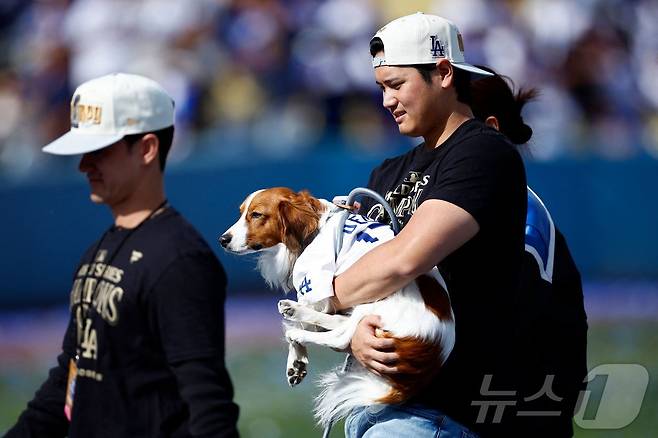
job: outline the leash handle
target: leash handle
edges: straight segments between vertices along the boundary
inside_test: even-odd
[[[376,201],[381,204],[391,219],[391,227],[396,235],[399,233],[399,223],[392,209],[386,200],[378,193],[368,188],[359,187],[353,189],[349,194],[345,203],[346,210],[339,213],[341,215],[338,226],[336,229],[336,240],[337,244],[336,257],[338,256],[342,247],[343,239],[343,229],[348,216],[351,212],[350,207],[354,202],[355,198],[360,195],[364,195],[372,198]]]

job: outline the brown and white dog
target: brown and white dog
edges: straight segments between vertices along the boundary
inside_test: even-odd
[[[310,343],[341,350],[347,348],[358,323],[366,314],[380,315],[384,331],[379,335],[393,338],[399,358],[397,364],[398,374],[380,376],[371,373],[355,360],[350,360],[343,370],[338,369],[321,377],[322,391],[316,401],[315,413],[319,423],[325,426],[347,415],[353,407],[404,402],[426,385],[438,371],[447,358],[454,345],[454,317],[444,283],[438,271],[434,269],[381,301],[356,306],[347,314],[329,314],[328,298],[305,304],[298,286],[298,302],[286,300],[279,301],[279,311],[287,321],[285,337],[289,344],[286,378],[291,386],[298,384],[306,376],[308,360],[305,345]],[[306,191],[296,193],[289,189],[280,187],[256,191],[248,196],[240,207],[240,219],[220,237],[220,244],[228,251],[235,254],[258,253],[258,269],[268,284],[286,291],[293,289],[293,272],[302,264],[303,252],[324,238],[325,244],[332,240],[339,220],[336,212],[341,210],[329,201],[314,198]],[[343,253],[350,251],[349,245],[344,244],[338,255],[323,247],[315,248],[316,253],[310,259],[329,251],[329,258],[338,260],[335,271],[330,273],[330,279],[346,270],[354,261],[340,262],[350,258]],[[373,248],[394,235],[388,226],[375,237],[367,236]],[[364,229],[378,228],[382,225],[351,214],[356,225],[363,224]],[[362,235],[354,241],[364,240]]]

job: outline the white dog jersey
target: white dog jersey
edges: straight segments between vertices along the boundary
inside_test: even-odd
[[[298,258],[294,266],[293,275],[293,284],[297,294],[298,302],[307,305],[315,304],[334,295],[333,284],[333,278],[346,270],[367,252],[394,237],[394,232],[388,225],[377,222],[357,214],[350,214],[344,223],[342,236],[343,240],[340,252],[336,256],[336,251],[338,246],[336,229],[339,225],[341,214],[333,214],[319,230],[318,234]],[[447,289],[444,280],[438,275],[434,275],[443,287]]]
[[[392,239],[395,235],[390,227],[357,214],[350,214],[346,220],[343,229],[343,239],[341,251],[336,257],[336,251],[338,246],[336,229],[339,225],[341,214],[333,214],[320,229],[318,234],[306,248],[296,261],[293,272],[293,282],[299,302],[303,304],[313,304],[330,297],[334,295],[333,284],[333,278],[343,272],[366,253],[382,243]]]

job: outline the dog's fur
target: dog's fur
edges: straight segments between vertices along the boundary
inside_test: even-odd
[[[337,370],[321,377],[322,392],[318,397],[315,411],[319,424],[326,425],[345,416],[353,407],[384,403],[402,403],[429,383],[446,359],[454,344],[454,316],[438,270],[435,269],[384,299],[371,303],[355,306],[349,314],[329,314],[328,299],[311,307],[289,300],[279,301],[279,311],[286,320],[297,322],[286,324],[286,338],[289,344],[289,350],[286,377],[292,387],[305,378],[308,361],[305,344],[312,343],[337,349],[347,349],[359,321],[369,313],[381,316],[384,331],[379,335],[393,338],[399,359],[396,365],[400,372],[380,377],[369,371],[353,359],[345,371]],[[307,191],[296,193],[286,188],[272,188],[257,191],[249,195],[240,207],[240,219],[220,237],[220,242],[227,251],[237,254],[259,253],[258,268],[268,285],[288,291],[292,289],[292,273],[296,260],[336,209],[332,203],[312,197]],[[304,328],[318,328],[326,331],[309,331]]]

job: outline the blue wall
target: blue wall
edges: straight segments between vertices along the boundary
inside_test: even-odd
[[[576,261],[586,277],[613,277],[658,278],[658,204],[654,190],[658,185],[658,160],[643,159],[634,161],[610,162],[595,160],[528,164],[528,181],[550,209],[556,222],[566,235]],[[88,189],[83,176],[65,182],[32,184],[0,190],[2,239],[0,307],[67,302],[73,270],[82,252],[112,222],[108,208],[92,205],[88,200]],[[235,294],[264,288],[252,262],[223,254],[215,240],[236,218],[238,207],[246,195],[255,189],[280,185],[298,189],[306,188],[319,197],[330,198],[337,194],[346,194],[352,187],[365,185],[369,171],[382,157],[355,159],[353,155],[320,152],[300,159],[221,168],[188,170],[176,169],[167,177],[167,188],[171,202],[198,227],[217,252],[229,274],[230,292]]]

